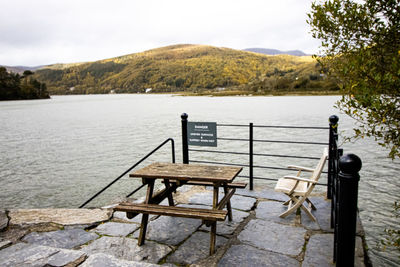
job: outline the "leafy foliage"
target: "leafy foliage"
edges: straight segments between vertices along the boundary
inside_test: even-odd
[[[400,0],[366,0],[362,2],[347,0],[326,0],[319,4],[313,3],[308,22],[311,26],[313,37],[321,39],[323,57],[319,58],[319,62],[337,79],[343,92],[343,98],[336,104],[340,109],[357,121],[357,126],[354,130],[354,138],[373,137],[382,146],[390,150],[389,155],[392,159],[400,157]],[[381,244],[392,246],[400,250],[400,229],[385,229],[386,236]],[[399,203],[395,202],[395,214],[399,219]]]
[[[190,92],[200,93],[218,88],[229,88],[229,90],[236,90],[254,92],[264,92],[276,90],[280,90],[282,86],[274,87],[264,81],[268,75],[268,81],[285,79],[284,88],[290,90],[320,90],[325,87],[325,77],[320,77],[319,68],[311,57],[299,57],[283,55],[277,56],[269,56],[231,49],[200,45],[173,45],[143,52],[95,62],[70,65],[66,66],[61,65],[53,66],[39,70],[35,75],[40,79],[46,81],[51,92],[60,94],[71,93],[85,94],[90,93],[107,93],[112,90],[119,93],[128,92],[144,92],[146,88],[153,88],[152,92],[191,91]],[[318,81],[310,81],[310,75],[318,76]],[[302,83],[297,81],[297,77],[307,81]],[[284,76],[290,71],[290,75]]]
[[[308,22],[312,27],[312,35],[322,41],[323,56],[318,59],[325,69],[329,69],[331,75],[337,79],[343,92],[343,98],[336,104],[340,109],[357,121],[357,126],[354,130],[355,138],[369,136],[373,137],[381,145],[390,149],[389,155],[391,158],[400,157],[400,0],[368,0],[361,3],[349,0],[342,1],[336,0],[328,0],[319,4],[313,3]]]
[[[28,99],[49,98],[49,95],[47,91],[46,84],[42,83],[31,77],[33,74],[33,72],[28,70],[24,72],[22,77],[18,74],[10,73],[7,72],[6,68],[0,66],[0,100],[9,100]]]

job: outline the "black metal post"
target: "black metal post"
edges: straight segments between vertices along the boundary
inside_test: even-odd
[[[329,158],[328,165],[328,178],[327,185],[328,183],[327,193],[327,197],[328,199],[332,199],[333,192],[332,189],[333,183],[334,167],[334,163],[336,152],[335,154],[335,149],[337,149],[336,143],[337,139],[337,131],[338,123],[337,125],[339,118],[335,115],[333,115],[329,117],[329,151],[328,160]]]
[[[182,138],[182,150],[183,162],[184,164],[188,164],[189,162],[189,158],[188,141],[187,130],[188,114],[184,113],[181,116],[181,120]]]
[[[250,190],[253,190],[253,123],[250,123],[249,126],[249,172],[250,186]]]
[[[354,266],[355,244],[356,225],[357,217],[358,184],[360,177],[358,173],[362,167],[362,163],[359,157],[353,154],[346,154],[340,158],[339,163],[340,172],[338,176],[339,180],[339,206],[337,222],[335,229],[336,240],[335,249],[336,253],[334,253],[335,256],[336,266],[340,267],[343,266]]]

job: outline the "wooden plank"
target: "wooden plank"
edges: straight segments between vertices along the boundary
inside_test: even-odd
[[[228,213],[228,220],[231,221],[233,220],[232,213],[230,198],[231,198],[236,190],[237,189],[233,188],[229,189],[225,183],[224,186],[224,198],[220,201],[219,205],[223,205],[221,209],[225,206],[223,203],[225,201],[226,201],[226,205]]]
[[[242,169],[241,167],[223,166],[204,165],[194,164],[161,163],[157,162],[149,165],[130,174],[130,177],[138,177],[154,179],[158,179],[162,178],[169,179],[189,181],[223,182],[232,182]]]
[[[188,181],[184,184],[188,185],[192,185],[207,186],[213,186],[213,183],[211,182],[193,181]],[[228,188],[246,188],[247,184],[248,183],[240,182],[234,182],[232,183],[227,183]],[[179,181],[174,180],[170,180],[170,183],[176,183]]]
[[[152,204],[139,204],[125,203],[121,203],[113,209],[117,211],[133,212],[137,212],[145,214],[150,214],[181,217],[200,219],[211,221],[224,221],[227,215],[227,211],[223,210],[215,210],[207,209],[193,208],[170,206],[164,206]]]
[[[171,193],[173,192],[177,189],[178,185],[176,184],[172,184],[169,188],[165,188],[159,191],[152,196],[150,203],[153,204],[157,204],[161,203],[164,199],[173,194]]]
[[[167,195],[168,199],[169,206],[174,206],[174,202],[172,194],[172,192],[171,192]],[[170,184],[168,179],[164,179],[164,182],[166,191],[169,191],[170,189]]]
[[[218,204],[217,207],[218,210],[222,210],[229,201],[231,197],[232,197],[235,192],[235,189],[233,188],[231,189],[230,189],[228,193],[224,195],[224,196]]]
[[[138,239],[138,246],[139,246],[143,245],[145,241],[145,237],[147,228],[149,214],[144,214],[143,213],[141,222],[140,233]],[[154,188],[154,184],[155,180],[152,180],[148,182],[148,187],[147,189],[145,203],[148,204],[150,203],[153,193]]]
[[[209,254],[210,256],[214,254],[215,253],[216,243],[216,224],[218,223],[214,222],[211,224],[210,239],[210,249]]]

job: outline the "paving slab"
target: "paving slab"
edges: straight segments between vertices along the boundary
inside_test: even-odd
[[[128,223],[108,222],[105,223],[101,224],[94,229],[92,231],[97,233],[101,235],[118,236],[126,236],[130,234],[136,230],[141,226],[137,224]]]
[[[299,255],[305,242],[304,236],[306,232],[305,228],[290,226],[260,219],[256,219],[250,221],[245,227],[245,229],[239,234],[238,239],[243,242],[259,248],[279,253],[295,256]]]
[[[111,255],[109,255],[102,253],[96,253],[91,255],[90,255],[83,264],[79,265],[81,267],[155,267],[160,265],[158,265],[144,262],[132,261],[122,260],[115,257]]]
[[[286,195],[280,192],[276,192],[272,189],[266,188],[261,189],[259,188],[255,188],[254,190],[250,190],[246,188],[247,189],[237,189],[236,193],[235,194],[252,197],[280,201],[286,202],[289,198]]]
[[[247,197],[238,195],[233,195],[231,199],[231,204],[232,208],[247,211],[251,210],[251,209],[254,205],[256,201],[256,199],[251,197]],[[199,204],[203,205],[212,206],[213,198],[213,192],[211,191],[207,191],[205,192],[201,192],[193,194],[188,200],[190,204]],[[223,194],[219,194],[219,200],[221,200],[223,196]]]
[[[57,266],[76,266],[83,262],[86,258],[87,256],[84,252],[80,251],[63,249],[60,249],[57,253],[51,256],[47,259],[47,265],[56,267]]]
[[[19,243],[2,250],[0,250],[0,266],[67,266],[65,265],[75,266],[82,262],[86,257],[85,253],[78,251],[71,250],[61,249],[33,244]]]
[[[104,209],[20,209],[16,210],[10,210],[9,214],[10,220],[9,225],[24,225],[50,223],[54,223],[62,225],[91,225],[99,223],[110,219],[112,215],[112,210]]]
[[[312,214],[316,217],[317,221],[317,222],[312,221],[310,217],[303,211],[301,213],[301,224],[305,226],[307,229],[314,230],[321,230],[329,232],[333,232],[335,230],[330,227],[330,223],[331,201],[329,200],[325,200],[324,197],[311,197],[310,199],[317,209],[312,211]]]
[[[302,265],[303,267],[314,266],[328,267],[335,266],[333,262],[333,242],[334,238],[333,234],[328,233],[326,234],[315,234],[311,236],[307,244],[306,248],[305,257]]]
[[[296,216],[295,212],[291,214],[284,218],[280,218],[279,215],[285,211],[287,210],[287,206],[281,205],[283,204],[282,202],[272,201],[262,201],[258,203],[256,211],[256,216],[257,218],[271,221],[283,224],[289,224],[293,225],[295,224]]]
[[[174,246],[178,245],[180,243],[187,238],[194,232],[198,229],[202,222],[200,219],[196,219],[176,217],[165,216],[161,216],[158,218],[150,222],[147,227],[146,236],[146,240],[152,240],[161,243]],[[140,232],[138,229],[133,235],[133,237],[138,238]]]
[[[200,260],[209,257],[210,235],[211,234],[200,231],[196,232],[187,240],[181,245],[179,247],[172,255],[167,258],[167,262],[177,264],[192,264]],[[228,239],[217,235],[216,240],[216,248],[218,248],[227,242]]]
[[[7,216],[5,211],[4,210],[0,210],[0,231],[4,229],[8,226],[8,220],[9,220]]]
[[[58,248],[73,248],[84,244],[99,237],[97,234],[87,232],[81,229],[68,229],[66,230],[62,230],[50,232],[33,232],[25,236],[22,240],[29,243],[47,246]]]
[[[229,235],[233,234],[236,229],[242,221],[250,215],[250,213],[238,210],[232,210],[232,221],[229,221],[228,218],[224,221],[217,221],[217,234],[222,235]],[[200,229],[204,231],[210,231],[210,228],[203,224]]]
[[[44,266],[46,263],[48,258],[53,255],[60,251],[56,248],[35,245],[33,244],[19,243],[1,250],[0,251],[0,266],[34,266],[32,267],[39,266]]]
[[[244,266],[270,267],[275,266],[279,267],[294,266],[300,266],[300,262],[295,259],[288,256],[273,252],[260,249],[247,245],[240,244],[242,245],[234,245],[230,247],[218,264],[219,267]]]
[[[144,245],[140,246],[137,245],[137,240],[132,238],[122,237],[112,237],[104,236],[83,247],[81,250],[89,255],[97,253],[102,253],[114,256],[115,258],[131,261],[140,261],[153,263],[157,263],[172,251],[172,249],[166,245],[160,244],[147,240]]]

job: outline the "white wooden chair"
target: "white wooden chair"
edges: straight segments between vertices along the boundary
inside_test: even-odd
[[[316,221],[316,219],[310,210],[316,210],[316,208],[313,204],[308,198],[316,184],[321,174],[328,156],[328,149],[324,148],[323,154],[318,163],[315,169],[297,166],[288,166],[288,168],[299,170],[298,171],[296,176],[285,176],[279,179],[275,187],[275,191],[285,193],[290,199],[283,204],[288,206],[288,209],[279,216],[283,218],[300,208],[304,210],[309,217],[314,221]],[[303,172],[310,172],[311,174],[310,178],[304,178],[300,177]],[[308,202],[308,208],[303,203]]]

